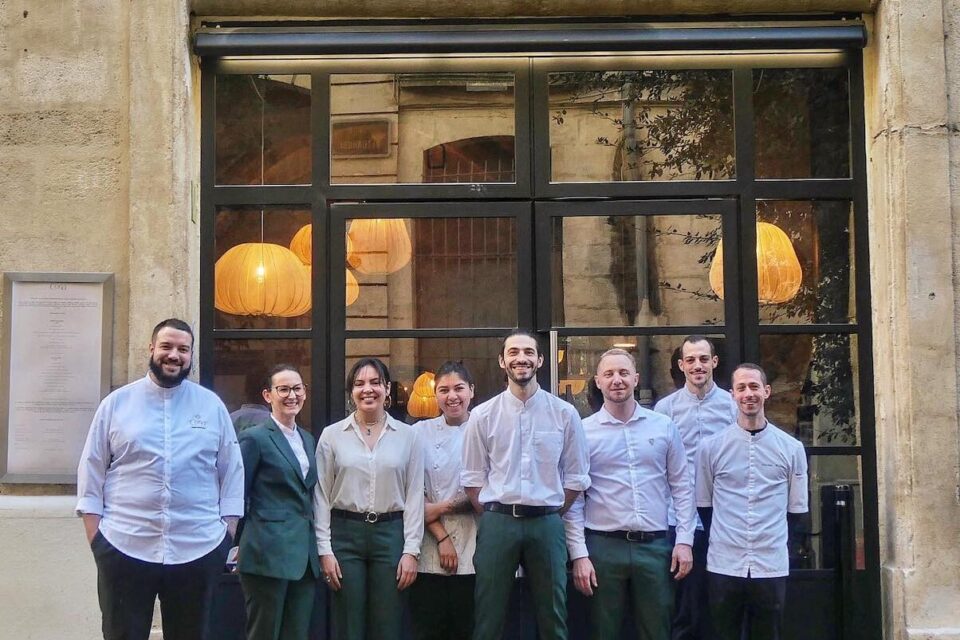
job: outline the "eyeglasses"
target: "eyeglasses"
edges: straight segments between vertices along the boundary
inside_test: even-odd
[[[298,397],[306,395],[307,385],[302,385],[290,386],[282,385],[273,387],[274,391],[282,397],[289,397],[292,393]]]

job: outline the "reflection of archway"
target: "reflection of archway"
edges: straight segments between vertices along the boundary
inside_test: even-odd
[[[510,183],[515,181],[514,136],[482,136],[443,143],[425,150],[423,156],[423,183],[473,182],[484,183]]]

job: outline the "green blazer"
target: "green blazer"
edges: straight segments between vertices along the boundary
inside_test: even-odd
[[[315,577],[319,577],[319,564],[314,527],[313,508],[313,489],[317,482],[317,470],[315,454],[315,440],[311,434],[298,427],[296,432],[301,436],[310,467],[305,479],[302,474],[300,464],[286,438],[272,418],[268,418],[264,423],[243,430],[238,437],[244,465],[246,510],[239,545],[238,572],[288,580],[300,580],[308,567]]]

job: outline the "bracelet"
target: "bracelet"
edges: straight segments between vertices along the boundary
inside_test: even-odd
[[[447,535],[437,541],[438,545],[439,544],[446,540],[450,537],[450,536],[449,532]]]

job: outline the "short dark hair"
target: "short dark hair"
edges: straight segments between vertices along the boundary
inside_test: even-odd
[[[391,380],[388,368],[379,358],[373,357],[363,357],[353,364],[347,375],[346,382],[348,392],[353,387],[358,374],[364,368],[369,366],[375,368],[385,387],[390,384]]]
[[[189,324],[182,320],[175,318],[168,318],[158,323],[153,329],[151,337],[151,343],[155,342],[158,334],[162,329],[168,327],[188,333],[191,338],[191,348],[194,341],[194,335],[192,329]]]
[[[298,368],[293,365],[284,363],[280,363],[272,367],[267,373],[262,383],[261,390],[271,390],[273,386],[273,378],[275,375],[284,371],[290,371],[295,373],[302,378],[302,375],[298,369]]]
[[[474,381],[472,375],[462,361],[456,361],[448,360],[439,366],[435,374],[435,380],[439,380],[442,376],[453,374],[457,375],[470,386],[474,386]]]
[[[714,343],[711,339],[704,335],[696,334],[690,334],[682,342],[680,346],[680,354],[682,360],[683,348],[684,344],[692,344],[700,342],[707,342],[710,348],[710,354],[712,357],[717,355],[716,352],[716,348]]]
[[[751,362],[744,362],[737,365],[734,369],[731,375],[731,381],[738,370],[742,369],[755,371],[759,373],[763,384],[767,386],[768,382],[766,373],[761,366]]]
[[[506,343],[510,338],[517,336],[525,336],[534,340],[538,355],[542,355],[539,339],[533,331],[522,328],[517,328],[512,330],[505,336],[501,340],[499,355],[503,355],[505,351]]]

